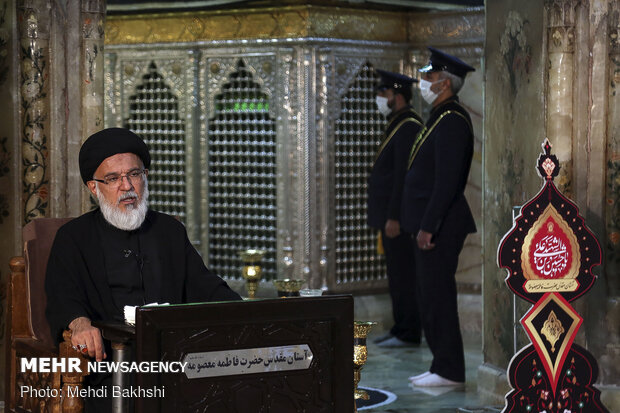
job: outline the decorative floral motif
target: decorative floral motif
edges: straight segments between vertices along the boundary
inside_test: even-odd
[[[21,104],[23,112],[22,137],[23,155],[22,159],[23,173],[23,184],[25,197],[24,208],[24,221],[28,222],[35,218],[45,216],[48,205],[48,195],[47,164],[48,152],[46,130],[46,124],[48,120],[48,115],[44,101],[46,97],[47,66],[43,48],[36,46],[36,42],[31,42],[21,49],[22,69],[21,80],[22,100]]]
[[[96,59],[99,54],[99,50],[97,44],[94,44],[92,48],[88,48],[86,51],[86,57],[88,64],[88,68],[87,72],[88,74],[87,78],[86,83],[90,83],[94,81],[94,67]]]
[[[570,351],[569,356],[563,364],[559,374],[558,390],[555,394],[550,390],[551,384],[541,368],[541,362],[531,345],[525,348],[520,352],[523,373],[517,376],[514,369],[509,370],[509,382],[521,390],[512,390],[507,396],[507,405],[503,411],[509,412],[586,413],[593,412],[610,413],[600,400],[600,391],[593,386],[598,376],[595,359],[583,348],[574,344]]]
[[[500,54],[503,58],[503,62],[499,62],[501,66],[503,63],[506,68],[506,72],[509,76],[510,83],[513,94],[517,91],[517,75],[528,75],[530,71],[531,59],[531,48],[527,43],[525,28],[529,21],[523,19],[516,11],[510,11],[507,18],[504,32],[500,39]]]
[[[544,323],[541,333],[545,336],[552,346],[551,351],[554,352],[556,351],[555,344],[559,339],[560,337],[565,331],[561,323],[558,319],[555,313],[551,311],[548,319]]]
[[[83,34],[84,38],[89,39],[102,39],[104,35],[104,26],[102,20],[98,18],[92,19],[94,18],[85,18],[83,24]]]

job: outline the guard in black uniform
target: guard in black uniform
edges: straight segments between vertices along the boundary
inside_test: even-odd
[[[382,114],[387,117],[387,127],[368,182],[368,224],[381,232],[381,239],[385,253],[388,279],[393,311],[394,324],[389,333],[376,340],[380,347],[402,347],[420,343],[421,335],[421,326],[416,298],[415,266],[412,253],[413,241],[410,234],[401,230],[400,221],[403,183],[409,154],[415,138],[422,126],[422,118],[408,105],[412,95],[411,85],[416,80],[404,75],[380,70],[376,72],[382,77],[377,92],[377,105]]]
[[[424,334],[434,357],[428,372],[409,378],[415,386],[424,387],[459,385],[465,381],[464,354],[458,315],[455,274],[460,253],[467,235],[476,231],[475,223],[464,193],[473,155],[473,130],[469,114],[459,102],[457,94],[463,84],[466,74],[475,69],[458,59],[431,47],[430,63],[418,71],[424,73],[420,82],[421,96],[433,107],[424,128],[417,138],[410,152],[401,208],[401,225],[404,231],[415,235],[414,251],[418,284],[418,295]]]

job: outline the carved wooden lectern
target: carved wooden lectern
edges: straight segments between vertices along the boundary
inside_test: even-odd
[[[187,362],[183,373],[138,373],[133,382],[124,384],[141,392],[150,391],[153,397],[139,397],[134,400],[137,412],[214,413],[242,412],[246,413],[273,412],[283,413],[304,412],[327,413],[350,412],[354,410],[353,385],[353,298],[349,296],[325,296],[166,306],[139,308],[136,313],[135,344],[137,362]],[[105,336],[116,335],[118,339],[127,333],[127,326],[99,325]]]

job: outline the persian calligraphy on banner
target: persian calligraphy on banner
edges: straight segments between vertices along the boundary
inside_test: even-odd
[[[569,251],[567,249],[566,245],[560,238],[553,234],[542,237],[541,241],[536,242],[534,249],[533,256],[536,269],[543,278],[555,278],[563,274],[568,264]],[[553,229],[553,223],[547,224],[551,228],[550,233]]]
[[[524,239],[521,256],[523,275],[527,280],[524,287],[527,292],[538,293],[558,291],[575,291],[579,285],[576,279],[579,274],[580,252],[576,237],[574,233],[558,211],[550,204],[531,227]]]
[[[183,358],[183,362],[187,362],[185,373],[188,379],[259,373],[307,369],[310,365],[314,355],[307,344],[290,346],[255,348],[249,349],[218,351],[195,353],[189,353]]]

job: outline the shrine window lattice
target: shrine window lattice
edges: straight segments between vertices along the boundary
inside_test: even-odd
[[[375,100],[376,94],[375,89],[378,79],[371,65],[367,64],[362,67],[341,101],[341,113],[335,127],[335,144],[336,252],[336,279],[338,283],[348,283],[358,281],[385,279],[385,265],[383,257],[377,254],[377,231],[367,225],[367,180],[382,138],[385,119],[377,110]]]
[[[179,117],[179,107],[178,100],[157,70],[155,63],[150,63],[148,73],[143,76],[141,84],[136,87],[136,93],[129,98],[129,116],[125,122],[125,126],[143,138],[149,149],[151,157],[151,164],[148,177],[149,199],[149,205],[152,209],[172,215],[185,222],[186,218],[186,146],[184,121]]]
[[[240,60],[236,71],[229,76],[228,82],[222,86],[221,93],[215,96],[213,117],[209,121],[208,141],[209,267],[217,273],[230,278],[240,278],[242,265],[238,252],[247,249],[261,249],[267,252],[262,261],[263,279],[276,279],[276,154],[276,121],[269,116],[269,100],[267,95],[261,91],[259,84],[254,81],[252,74]]]

